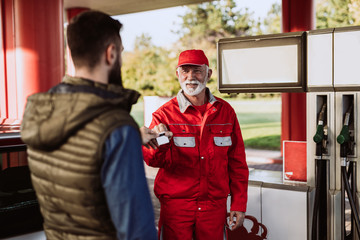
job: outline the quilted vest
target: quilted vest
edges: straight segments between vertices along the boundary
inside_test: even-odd
[[[113,129],[124,124],[129,125],[137,126],[133,119],[125,112],[117,110],[107,112],[87,124],[68,139],[69,140],[58,149],[48,152],[41,151],[30,148],[28,150],[29,165],[32,175],[32,180],[38,199],[44,219],[44,229],[46,233],[47,239],[72,240],[78,239],[101,240],[116,239],[116,233],[111,221],[104,194],[101,186],[100,171],[102,163],[102,147],[107,136]]]

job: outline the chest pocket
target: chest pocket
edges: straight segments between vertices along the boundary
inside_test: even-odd
[[[185,125],[169,125],[170,127],[170,131],[172,131],[174,135],[173,139],[174,141],[175,146],[180,147],[184,147],[189,148],[194,147],[196,146],[196,142],[195,137],[198,131],[199,127],[200,126],[194,125],[189,125],[183,124]]]
[[[226,173],[228,168],[228,151],[232,145],[231,133],[233,129],[233,125],[229,123],[230,124],[216,124],[210,125],[211,139],[213,143],[213,149],[211,149],[211,160],[209,164],[210,174],[217,174]]]
[[[228,123],[230,124],[226,124],[212,125],[210,126],[210,130],[214,140],[214,144],[219,147],[228,147],[232,145],[231,135],[232,131],[232,124]]]
[[[172,161],[172,165],[176,171],[183,174],[183,169],[195,168],[199,158],[198,143],[197,145],[200,128],[200,125],[176,124],[169,124],[169,130],[173,132],[172,144],[171,155]]]
[[[196,146],[195,141],[195,137],[173,137],[175,146],[180,147],[194,147]]]
[[[229,123],[230,124],[218,124],[210,125],[210,129],[212,136],[216,137],[230,137],[231,134],[233,129],[233,125]],[[220,138],[219,139],[220,142]],[[230,140],[231,142],[231,139]]]
[[[223,146],[225,147],[227,146],[231,146],[232,144],[231,138],[230,136],[226,136],[224,137],[214,137],[214,142],[216,146],[221,146],[219,147]]]

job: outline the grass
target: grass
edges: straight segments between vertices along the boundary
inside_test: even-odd
[[[270,136],[257,137],[244,140],[245,149],[246,148],[260,149],[273,150],[280,150],[280,135],[268,135]]]
[[[262,99],[248,100],[228,101],[234,108],[238,118],[242,132],[244,143],[246,148],[274,150],[280,150],[281,121],[281,101],[278,97],[277,99]]]
[[[273,99],[265,98],[267,99],[241,100],[228,100],[236,112],[240,125],[246,149],[247,148],[263,149],[274,150],[280,150],[281,120],[281,101],[279,98]],[[131,114],[139,125],[140,126],[144,126],[143,106],[143,102],[138,102],[132,109]]]

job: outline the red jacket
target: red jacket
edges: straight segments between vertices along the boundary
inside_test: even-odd
[[[234,110],[227,102],[212,95],[207,89],[209,100],[206,111],[203,116],[199,111],[195,109],[180,90],[177,96],[162,106],[154,113],[150,129],[163,122],[174,135],[170,143],[161,146],[156,150],[143,148],[145,162],[150,166],[160,168],[155,180],[154,190],[157,197],[162,201],[169,199],[178,199],[183,208],[205,210],[218,207],[226,202],[227,197],[230,192],[232,198],[231,210],[246,212],[248,180],[249,172],[245,157],[244,145],[239,124]]]

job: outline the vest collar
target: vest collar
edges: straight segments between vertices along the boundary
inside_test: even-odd
[[[112,92],[117,93],[121,93],[126,89],[122,86],[113,84],[105,84],[93,81],[94,80],[82,78],[65,75],[63,78],[62,83],[73,85],[77,85],[90,86],[98,88]]]
[[[72,91],[82,91],[86,92],[86,89],[91,89],[91,93],[92,92],[99,96],[103,98],[119,98],[123,100],[125,104],[125,109],[131,110],[131,106],[137,102],[140,95],[137,91],[131,89],[127,89],[122,86],[113,84],[107,84],[99,83],[89,79],[87,79],[65,75],[61,83],[51,89],[50,88],[49,92],[65,92],[69,90],[69,88],[61,87],[61,84],[64,84],[70,86],[76,86]]]

